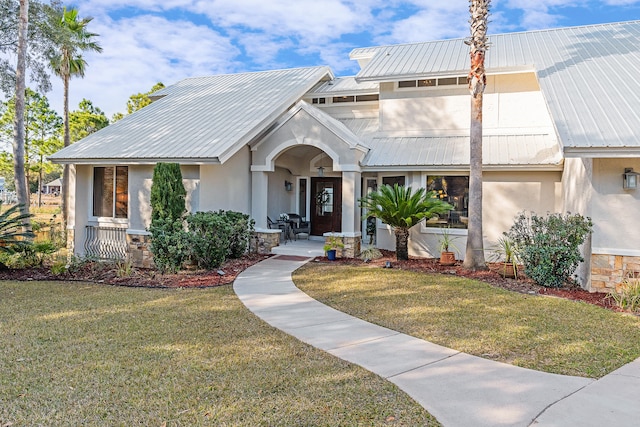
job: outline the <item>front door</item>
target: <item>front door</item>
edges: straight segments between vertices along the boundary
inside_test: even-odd
[[[341,178],[327,177],[319,177],[315,178],[311,178],[311,201],[310,205],[311,213],[311,235],[321,236],[326,232],[341,232]]]

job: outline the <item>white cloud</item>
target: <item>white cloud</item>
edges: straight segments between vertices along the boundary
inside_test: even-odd
[[[233,62],[239,51],[229,40],[206,26],[199,26],[187,21],[170,21],[162,17],[147,15],[140,15],[135,17],[114,21],[105,16],[97,17],[90,25],[91,31],[99,34],[98,39],[103,48],[102,54],[88,53],[84,56],[89,64],[84,79],[73,78],[70,85],[70,108],[74,109],[82,98],[86,97],[110,116],[117,111],[124,111],[127,99],[131,94],[147,91],[159,80],[168,85],[189,76],[221,73],[233,71],[237,64]],[[59,79],[53,78],[54,92],[49,97],[55,106],[57,99],[62,99]]]

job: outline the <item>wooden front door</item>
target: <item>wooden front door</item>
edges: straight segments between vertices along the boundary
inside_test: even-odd
[[[341,190],[341,178],[327,177],[318,177],[316,178],[311,178],[311,201],[310,205],[311,213],[311,234],[317,236],[321,236],[326,232],[341,232]]]

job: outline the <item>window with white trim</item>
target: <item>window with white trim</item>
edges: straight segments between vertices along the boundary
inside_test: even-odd
[[[469,176],[452,176],[430,175],[427,178],[427,191],[434,191],[436,197],[454,206],[453,209],[447,213],[431,219],[427,221],[426,227],[445,227],[466,229],[468,224]]]
[[[93,172],[93,216],[97,217],[116,218],[128,218],[128,166],[107,166],[105,167],[94,167]]]

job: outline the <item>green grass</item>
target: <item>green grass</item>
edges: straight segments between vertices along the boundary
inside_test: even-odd
[[[439,425],[429,414],[395,386],[365,370],[307,346],[262,322],[241,304],[229,286],[209,289],[140,289],[72,283],[18,282],[0,282],[0,426],[54,425],[247,426],[274,426]]]
[[[540,296],[521,294],[496,288],[487,284],[458,277],[374,268],[309,264],[294,272],[294,282],[304,291],[313,297],[337,309],[374,323],[460,351],[490,359],[547,372],[598,378],[635,359],[640,357],[640,318],[613,312],[584,303]]]

